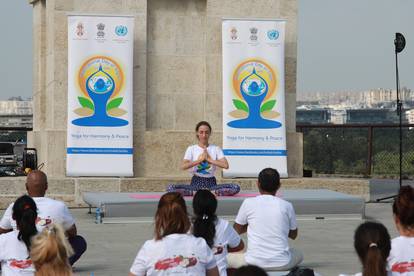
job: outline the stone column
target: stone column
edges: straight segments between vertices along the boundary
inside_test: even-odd
[[[135,16],[134,67],[134,150],[134,168],[135,176],[154,176],[163,177],[188,175],[179,169],[185,147],[195,141],[193,128],[196,122],[204,119],[211,122],[214,130],[212,142],[220,145],[222,140],[221,37],[221,17],[258,18],[287,18],[286,59],[286,111],[288,158],[288,170],[290,176],[300,176],[302,172],[302,137],[295,130],[297,19],[297,0],[266,0],[260,1],[238,0],[60,0],[30,0],[34,10],[33,38],[34,56],[33,98],[34,102],[34,131],[28,135],[29,145],[38,149],[39,162],[45,162],[44,170],[52,177],[64,177],[66,172],[67,84],[67,13],[126,14]]]

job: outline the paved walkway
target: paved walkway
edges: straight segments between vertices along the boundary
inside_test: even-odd
[[[88,250],[79,262],[75,264],[75,271],[77,275],[92,275],[96,276],[107,275],[127,275],[131,264],[138,250],[144,241],[152,237],[153,225],[147,220],[139,223],[127,224],[95,224],[93,215],[87,214],[88,209],[71,209],[77,221],[78,231],[88,240]],[[354,273],[360,271],[360,265],[353,248],[353,234],[355,229],[363,220],[348,218],[333,218],[322,220],[309,219],[302,217],[298,217],[299,235],[296,241],[291,242],[291,246],[296,247],[304,252],[304,266],[313,268],[322,275],[327,276],[343,273]],[[366,207],[367,218],[379,220],[386,225],[392,237],[397,235],[392,219],[391,203],[369,203]]]

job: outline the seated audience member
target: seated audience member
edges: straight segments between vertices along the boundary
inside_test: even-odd
[[[129,276],[145,276],[166,275],[217,276],[219,275],[214,255],[204,239],[195,237],[188,233],[191,226],[186,207],[185,202],[181,194],[176,192],[171,192],[163,195],[159,202],[155,217],[155,235],[154,239],[146,241],[139,251],[130,269]]]
[[[33,199],[28,196],[22,196],[16,200],[12,207],[12,216],[17,225],[17,228],[7,233],[0,236],[0,259],[2,271],[2,276],[23,276],[34,275],[35,270],[29,255],[32,237],[37,234],[36,224],[35,223],[37,216],[37,208]]]
[[[402,186],[397,197],[394,202],[393,209],[394,221],[400,236],[393,239],[392,238],[390,255],[388,261],[388,270],[391,271],[394,276],[400,275],[409,276],[414,276],[414,189],[410,186]]]
[[[48,188],[47,177],[42,171],[34,170],[28,174],[26,182],[26,189],[29,195],[36,203],[38,210],[38,217],[36,225],[39,232],[45,227],[53,223],[60,223],[64,228],[68,237],[69,242],[74,250],[74,255],[70,257],[70,264],[73,265],[86,250],[87,245],[85,239],[77,234],[77,231],[74,218],[70,213],[68,208],[62,201],[58,201],[44,196]],[[11,213],[12,203],[5,212],[3,217],[0,222],[0,233],[5,233],[16,228],[16,223],[12,218]]]
[[[194,213],[193,222],[193,235],[196,237],[200,237],[205,239],[209,247],[212,248],[214,256],[216,260],[220,275],[221,276],[226,276],[227,261],[226,258],[228,251],[232,252],[242,250],[244,247],[244,243],[238,234],[231,225],[227,221],[216,216],[217,200],[215,196],[209,190],[198,190],[194,196],[193,201],[193,209]]]
[[[228,259],[229,267],[236,268],[248,264],[256,265],[267,270],[290,270],[302,261],[303,257],[302,253],[290,247],[289,249],[288,238],[296,239],[298,232],[295,213],[292,204],[274,195],[280,187],[280,179],[279,174],[275,169],[267,168],[261,171],[258,178],[258,187],[260,195],[256,197],[245,199],[238,212],[234,225],[235,230],[240,234],[247,232],[248,242],[247,250],[245,254],[239,254],[233,253],[228,255]]]
[[[386,270],[387,258],[389,255],[391,247],[390,236],[385,226],[380,223],[374,222],[364,222],[356,229],[354,237],[354,247],[361,262],[363,267],[363,272],[355,274],[354,276],[385,276],[389,275]],[[340,274],[340,276],[347,276],[344,274]]]
[[[245,265],[247,266],[243,266],[237,269],[234,275],[235,276],[267,276],[267,273],[261,268],[257,266],[251,265]]]
[[[69,258],[73,253],[72,249],[69,244],[65,236],[65,232],[61,226],[57,224],[53,224],[41,230],[43,232],[33,237],[30,256],[36,270],[35,276],[50,276],[54,275],[65,276],[72,276],[72,269],[69,263]]]

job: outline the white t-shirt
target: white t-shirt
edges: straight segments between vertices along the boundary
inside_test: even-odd
[[[261,267],[279,267],[288,264],[291,258],[289,250],[288,237],[289,231],[297,229],[296,217],[292,204],[278,197],[270,195],[260,195],[256,197],[245,199],[240,208],[236,218],[235,222],[241,225],[249,224],[247,229],[248,245],[245,256],[245,260],[248,264],[252,264]]]
[[[339,276],[363,276],[361,272],[354,274],[339,274]],[[393,275],[389,272],[387,272],[387,276],[391,276]]]
[[[34,267],[31,260],[29,258],[29,254],[26,246],[23,241],[18,240],[18,231],[14,230],[14,231],[4,234],[0,235],[0,249],[1,275],[4,276],[33,276],[35,271]]]
[[[36,221],[36,225],[39,232],[41,232],[43,228],[52,223],[60,223],[66,231],[75,223],[74,219],[66,205],[61,201],[59,201],[45,197],[33,197],[37,207],[38,213],[38,217]],[[5,212],[2,219],[0,221],[0,228],[7,229],[16,229],[16,222],[12,218],[12,209],[14,202],[8,206]]]
[[[191,174],[201,177],[213,177],[216,170],[216,166],[209,164],[206,160],[198,165],[191,168],[189,170]],[[184,156],[184,160],[196,161],[199,157],[205,150],[198,145],[193,145],[188,147],[186,151]],[[215,145],[211,144],[206,148],[208,153],[213,160],[219,160],[224,158],[224,154],[221,148]]]
[[[393,276],[414,276],[414,237],[399,236],[399,237],[392,239],[391,246],[391,251],[388,260],[388,270],[391,271]]]
[[[149,276],[182,275],[194,276],[201,275],[206,276],[206,271],[213,268],[217,265],[212,252],[203,238],[197,238],[189,234],[171,234],[160,240],[150,240],[146,241],[139,251],[129,272],[139,276],[144,275]]]
[[[226,257],[228,253],[227,246],[232,248],[236,247],[240,244],[241,238],[231,225],[225,220],[218,218],[216,225],[216,232],[214,240],[213,253],[216,260],[220,275],[221,276],[227,276],[226,270],[227,266],[227,259]]]

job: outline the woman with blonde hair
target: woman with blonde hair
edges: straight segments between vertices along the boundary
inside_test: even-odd
[[[74,253],[66,238],[62,226],[58,224],[53,224],[46,228],[32,239],[32,243],[30,255],[36,270],[35,276],[53,276],[57,275],[62,276],[72,276],[72,270],[68,258]]]

